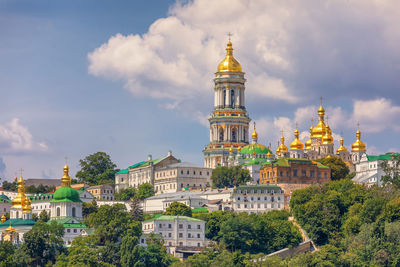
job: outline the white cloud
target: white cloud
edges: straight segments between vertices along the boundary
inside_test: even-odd
[[[25,126],[21,125],[18,118],[14,118],[9,122],[3,125],[0,125],[0,146],[5,153],[16,153],[32,151],[44,151],[48,150],[47,145],[43,142],[36,142],[30,132]]]

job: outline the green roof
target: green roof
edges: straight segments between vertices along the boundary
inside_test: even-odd
[[[44,193],[46,194],[42,194],[30,195],[28,196],[31,201],[34,202],[46,200],[50,200],[54,194],[55,193]]]
[[[192,209],[192,213],[207,213],[209,212],[207,208],[203,207],[199,207],[201,208],[196,208]]]
[[[0,197],[0,199],[10,200],[9,197],[3,194],[1,194]]]
[[[275,160],[270,163],[269,162],[263,163],[263,165],[267,165],[272,164],[273,166],[286,167],[291,167],[292,162],[293,163],[310,164],[316,164],[318,168],[330,168],[316,161],[311,160],[307,159],[286,158],[278,158],[280,159]]]
[[[396,156],[400,156],[400,154],[398,153],[386,153],[388,154],[378,155],[379,156],[367,155],[367,157],[368,161],[372,161],[385,160],[391,160],[393,155]]]
[[[68,217],[60,218],[62,219],[50,220],[46,223],[49,224],[51,224],[52,221],[56,221],[57,223],[61,224],[66,228],[86,228],[86,225],[80,222],[78,223],[67,223],[73,219],[76,220],[78,220],[71,216],[66,216]]]
[[[167,157],[162,157],[164,158],[153,159],[155,160],[144,161],[137,163],[131,166],[129,166],[129,168],[133,168],[144,167],[148,166],[151,163],[154,165],[158,163]]]
[[[71,187],[67,186],[63,186],[56,190],[53,196],[53,199],[49,202],[53,203],[58,202],[82,202],[80,199],[79,192]]]
[[[249,191],[252,190],[256,191],[257,190],[266,190],[270,191],[272,190],[276,191],[281,190],[282,194],[284,191],[282,188],[276,185],[267,184],[265,185],[242,185],[237,187],[234,191],[236,194],[237,190],[241,190],[241,191],[245,190]]]
[[[257,158],[259,159],[252,159],[249,161],[243,164],[243,165],[247,166],[254,165],[264,165],[262,164],[267,163],[267,159]]]
[[[125,169],[123,169],[116,173],[117,174],[128,174],[129,173],[129,169],[127,168]]]
[[[0,228],[6,228],[10,226],[10,220],[11,222],[11,226],[15,228],[16,227],[21,227],[32,226],[36,223],[34,220],[28,219],[24,219],[18,218],[20,219],[10,219],[4,222],[5,223],[0,223]]]
[[[156,220],[167,221],[172,221],[178,218],[180,219],[184,219],[188,221],[195,222],[205,222],[199,219],[194,218],[185,216],[178,216],[162,215],[163,216],[159,216],[159,217],[146,220],[144,221],[147,222]]]
[[[267,147],[263,145],[259,144],[250,144],[245,146],[241,149],[240,154],[254,154],[252,153],[259,154],[266,154],[271,153],[269,154],[273,155],[273,152]]]

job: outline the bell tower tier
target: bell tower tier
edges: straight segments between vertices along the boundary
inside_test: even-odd
[[[249,144],[249,124],[251,120],[248,116],[245,106],[245,81],[244,74],[238,61],[233,56],[233,50],[231,41],[229,40],[226,50],[227,51],[225,59],[218,65],[218,70],[215,74],[214,83],[214,108],[212,114],[209,118],[210,128],[210,142],[203,151],[204,157],[205,167],[212,168],[219,166],[226,166],[229,158],[229,149],[233,148],[233,154],[238,154],[238,148]]]

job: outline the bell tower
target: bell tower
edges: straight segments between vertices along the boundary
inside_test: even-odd
[[[231,34],[229,34],[229,39],[226,50],[226,56],[223,61],[219,64],[214,80],[214,108],[212,114],[209,118],[210,128],[210,142],[203,151],[205,167],[212,168],[219,166],[226,166],[228,161],[231,147],[233,155],[237,154],[239,148],[249,144],[249,122],[252,120],[248,117],[245,105],[245,80],[240,63],[233,57],[233,49],[231,39],[230,41]]]

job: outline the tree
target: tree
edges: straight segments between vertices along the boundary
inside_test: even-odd
[[[346,178],[350,171],[348,167],[341,158],[335,157],[327,157],[322,159],[318,160],[320,163],[331,168],[331,180],[338,180]]]
[[[139,221],[143,221],[143,210],[140,205],[140,201],[136,198],[133,198],[132,201],[131,205],[131,209],[130,213],[132,217],[133,220]]]
[[[17,191],[17,183],[16,181],[12,182],[4,181],[2,184],[2,186],[4,190],[13,191]]]
[[[62,238],[64,234],[64,227],[53,220],[50,225],[39,221],[33,226],[31,230],[24,234],[24,243],[22,247],[32,259],[32,265],[40,265],[42,266],[48,263],[55,263],[56,256],[64,251],[63,241]]]
[[[148,183],[144,183],[144,184],[139,185],[137,193],[137,198],[141,200],[155,195],[154,188],[152,184]]]
[[[46,193],[53,192],[55,191],[55,187],[54,186],[50,186],[41,184],[40,185],[36,187],[35,185],[31,185],[27,187],[26,188],[26,192],[29,193],[35,194]]]
[[[39,215],[39,221],[44,222],[48,222],[50,219],[50,215],[45,211],[47,210],[43,210]]]
[[[390,160],[385,160],[381,163],[381,167],[382,167],[385,174],[385,175],[381,177],[381,179],[384,185],[392,184],[396,189],[400,189],[400,154],[397,154],[393,153],[392,155],[392,159]]]
[[[125,189],[121,189],[118,193],[114,193],[116,194],[114,195],[116,200],[119,200],[124,201],[129,200],[137,196],[137,192],[136,188],[132,187],[129,187]]]
[[[221,237],[221,239],[230,251],[234,251],[237,249],[244,251],[249,251],[250,246],[248,241],[252,239],[252,232],[251,225],[247,222],[236,217],[232,217],[226,221],[221,225],[221,229],[219,234]]]
[[[89,214],[96,213],[98,210],[98,208],[96,200],[95,201],[94,197],[91,203],[86,203],[84,202],[82,206],[82,216],[85,218],[87,218]]]
[[[191,208],[186,205],[182,203],[178,202],[174,201],[176,202],[172,202],[169,207],[168,207],[164,213],[164,215],[181,216],[186,216],[190,217],[192,216],[192,212]]]
[[[4,262],[7,258],[7,257],[15,253],[16,248],[11,242],[5,241],[0,241],[0,262]]]
[[[246,184],[249,181],[251,181],[251,177],[249,171],[246,169],[244,169],[240,166],[236,166],[232,167],[218,167],[214,169],[211,177],[212,183],[214,188],[231,187],[238,185]]]
[[[81,170],[78,171],[76,175],[80,182],[87,183],[91,185],[106,184],[114,184],[115,174],[118,170],[115,165],[111,160],[110,156],[103,152],[98,152],[88,156],[84,159],[80,161]]]

